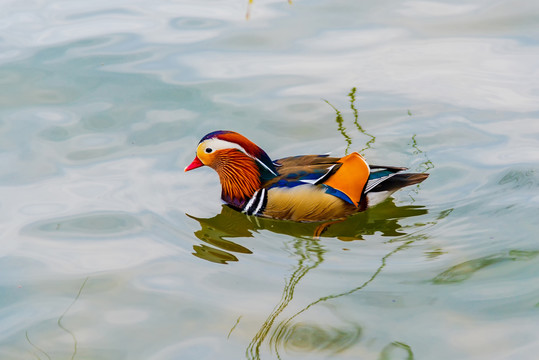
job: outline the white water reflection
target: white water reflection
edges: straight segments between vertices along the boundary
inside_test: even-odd
[[[448,17],[470,13],[481,8],[479,4],[460,4],[431,1],[405,1],[397,10],[397,12],[403,15],[414,18],[421,18],[426,17],[430,18],[435,17]]]
[[[320,97],[320,91],[335,94],[352,81],[360,83],[363,91],[388,93],[402,95],[412,100],[444,103],[448,105],[481,109],[517,110],[522,112],[539,110],[536,93],[539,89],[538,71],[535,62],[539,54],[539,47],[526,46],[514,40],[479,38],[449,38],[426,40],[418,40],[411,37],[412,33],[402,37],[398,31],[389,38],[386,33],[367,30],[356,32],[355,36],[349,33],[342,38],[340,32],[324,33],[320,44],[318,37],[305,40],[306,44],[295,47],[294,54],[283,56],[264,51],[247,58],[241,53],[221,54],[219,62],[210,61],[218,55],[212,51],[182,57],[181,64],[196,69],[199,79],[227,79],[263,76],[269,72],[280,77],[311,77],[315,74],[316,85],[292,86],[283,91],[281,95]],[[377,44],[365,47],[360,40],[368,37]],[[328,54],[325,44],[331,44],[332,51]],[[338,46],[342,49],[339,56]],[[396,40],[393,35],[400,36]]]

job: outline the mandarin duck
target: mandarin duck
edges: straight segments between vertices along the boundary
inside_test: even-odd
[[[422,182],[429,176],[425,173],[406,173],[403,167],[369,165],[359,153],[355,152],[340,158],[327,155],[304,155],[288,157],[272,161],[265,151],[238,132],[219,130],[205,135],[198,144],[195,158],[184,170],[188,171],[204,166],[209,166],[218,173],[222,189],[221,199],[231,207],[246,214],[270,218],[306,222],[340,220],[379,203],[400,188]]]

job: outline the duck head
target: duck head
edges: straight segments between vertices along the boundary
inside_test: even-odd
[[[209,133],[202,138],[197,146],[195,159],[184,169],[188,171],[204,166],[210,167],[218,173],[222,188],[222,199],[231,206],[241,209],[245,204],[260,187],[263,182],[276,176],[277,172],[273,163],[266,152],[241,134],[231,131],[220,130]]]

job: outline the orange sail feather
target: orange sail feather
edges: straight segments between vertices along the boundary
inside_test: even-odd
[[[357,206],[359,205],[363,192],[364,187],[368,180],[370,174],[370,170],[368,165],[360,154],[356,152],[354,152],[340,159],[337,163],[342,163],[339,169],[326,181],[322,183],[334,188],[346,194],[353,202]]]

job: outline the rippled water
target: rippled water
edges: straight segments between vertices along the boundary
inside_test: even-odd
[[[5,1],[0,7],[0,359],[535,359],[539,350],[539,221],[539,26],[539,5],[528,1],[390,1],[376,2],[312,0],[198,1]],[[221,205],[218,178],[209,168],[183,173],[201,136],[218,128],[240,131],[263,147],[274,159],[292,154],[361,151],[371,163],[402,166],[432,174],[423,184],[400,191],[391,200],[329,228],[318,241],[311,237],[317,224],[300,224],[247,217]]]

